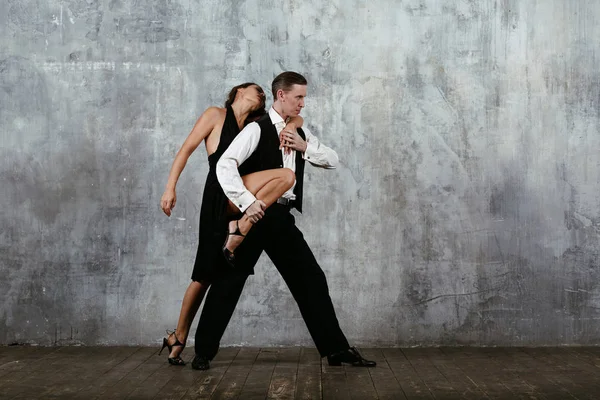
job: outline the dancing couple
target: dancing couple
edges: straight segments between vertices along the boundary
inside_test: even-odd
[[[338,163],[337,153],[320,142],[304,125],[300,115],[307,92],[307,81],[301,74],[287,71],[280,74],[272,82],[273,105],[266,112],[264,91],[256,83],[246,83],[232,88],[224,108],[210,107],[202,114],[177,154],[170,172],[166,189],[161,200],[161,207],[168,217],[176,203],[176,183],[190,155],[204,140],[210,166],[204,190],[200,215],[199,245],[190,284],[185,293],[177,326],[162,342],[169,351],[168,362],[174,365],[186,365],[180,355],[184,348],[191,324],[210,285],[195,337],[195,355],[191,367],[203,370],[210,368],[210,362],[218,352],[220,341],[234,311],[246,281],[264,250],[283,278],[297,303],[303,318],[321,356],[327,358],[329,365],[351,364],[355,366],[372,367],[375,363],[364,358],[348,342],[339,325],[329,293],[326,278],[290,212],[293,207],[302,212],[304,166],[307,160],[314,167],[335,168]]]

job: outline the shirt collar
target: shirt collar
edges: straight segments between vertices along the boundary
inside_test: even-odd
[[[268,113],[273,125],[277,125],[276,124],[281,122],[285,122],[283,119],[272,106],[271,106]]]

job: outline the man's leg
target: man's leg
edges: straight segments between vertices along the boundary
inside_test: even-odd
[[[261,236],[253,229],[236,251],[236,267],[232,272],[223,257],[222,268],[229,271],[221,277],[215,280],[209,289],[195,335],[195,350],[196,356],[191,366],[196,369],[209,369],[209,361],[213,359],[218,351],[221,339],[232,316],[240,297],[247,278],[252,271],[262,252],[261,241]],[[260,222],[255,226],[260,226]]]
[[[263,223],[268,223],[264,230],[265,234],[265,251],[273,262],[288,286],[297,303],[303,318],[321,356],[327,356],[337,352],[344,351],[350,347],[346,338],[341,329],[331,300],[325,275],[319,265],[300,231],[295,225],[294,218],[285,207],[274,205],[267,211],[268,215],[263,218]]]
[[[218,351],[221,339],[230,320],[239,299],[248,276],[249,275],[245,274],[231,274],[224,278],[219,279],[212,284],[207,295],[195,335],[195,352],[197,357],[203,357],[208,361],[213,359]]]
[[[377,366],[375,362],[363,358],[355,348],[350,348],[347,339],[341,330],[329,295],[329,291],[325,276],[299,229],[295,225],[294,217],[285,208],[274,205],[268,211],[272,209],[285,212],[271,213],[269,218],[266,214],[263,220],[269,229],[265,229],[265,250],[276,266],[289,288],[298,305],[305,322],[321,356],[327,356],[329,365],[335,365],[339,366],[345,363],[362,367],[372,367]]]

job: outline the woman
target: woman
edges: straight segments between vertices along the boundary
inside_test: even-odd
[[[244,214],[239,221],[228,222],[232,215],[239,214],[239,210],[227,199],[216,177],[216,163],[235,137],[245,125],[265,114],[265,95],[261,87],[253,83],[244,83],[233,88],[230,92],[224,108],[210,107],[201,116],[178,152],[173,163],[166,188],[161,200],[161,208],[168,217],[176,203],[176,183],[190,156],[204,139],[210,168],[204,189],[200,217],[199,243],[191,282],[185,293],[176,330],[168,333],[168,337],[163,339],[163,349],[167,347],[170,353],[168,359],[169,363],[175,365],[186,365],[180,355],[185,346],[190,326],[211,282],[218,277],[219,269],[223,267],[223,256],[230,265],[234,260],[234,252],[253,225]],[[292,170],[282,168],[252,173],[241,178],[250,192],[267,207],[272,204],[293,185],[295,179]],[[302,125],[303,121],[301,117],[296,117],[287,124],[285,130],[294,130]]]

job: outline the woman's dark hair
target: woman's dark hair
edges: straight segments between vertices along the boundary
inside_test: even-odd
[[[272,93],[275,102],[277,99],[277,91],[281,89],[285,92],[289,92],[294,84],[301,85],[307,85],[307,81],[305,77],[298,73],[290,71],[287,71],[280,74],[273,80],[272,85]]]
[[[236,86],[232,88],[229,94],[225,103],[225,108],[231,106],[235,100],[237,93],[238,89],[245,88],[252,86],[256,86],[260,92],[264,94],[263,89],[258,84],[251,82],[247,82]],[[258,109],[251,112],[246,119],[245,125],[258,119],[266,113],[265,106],[265,98],[263,95],[261,104]]]

